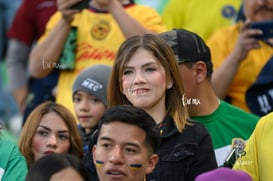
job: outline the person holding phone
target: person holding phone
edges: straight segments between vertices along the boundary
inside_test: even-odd
[[[243,0],[243,9],[246,19],[245,21],[240,21],[235,24],[217,31],[210,37],[207,43],[211,50],[212,60],[215,67],[215,70],[212,76],[212,85],[217,95],[221,98],[226,100],[234,105],[239,107],[247,111],[252,112],[259,116],[262,116],[272,111],[273,111],[273,98],[269,91],[273,89],[272,85],[273,81],[270,75],[272,71],[272,65],[270,68],[270,62],[272,62],[273,48],[273,38],[259,39],[256,37],[263,34],[262,30],[254,28],[249,28],[249,25],[254,22],[261,22],[273,19],[273,1]]]
[[[131,0],[95,0],[89,1],[88,8],[81,10],[71,8],[81,1],[79,0],[57,0],[57,4],[58,12],[54,14],[48,22],[46,31],[39,41],[37,46],[32,51],[30,57],[30,72],[35,77],[43,77],[50,73],[56,67],[60,68],[61,70],[57,86],[56,102],[65,106],[74,113],[73,104],[72,100],[67,98],[72,96],[71,88],[74,81],[80,71],[89,66],[97,64],[101,64],[112,65],[119,46],[124,40],[135,35],[147,33],[157,33],[165,31],[166,27],[163,22],[159,14],[154,10],[146,6],[136,4]],[[69,62],[74,61],[74,66],[68,70],[61,69],[59,62],[64,57],[69,57],[73,50],[75,54]],[[75,46],[69,51],[63,51],[67,41],[70,42],[67,37],[72,34],[75,39]]]

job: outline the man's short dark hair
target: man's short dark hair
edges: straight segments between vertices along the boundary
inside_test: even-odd
[[[119,105],[111,108],[106,111],[99,122],[96,137],[98,137],[100,133],[102,126],[113,122],[120,122],[136,126],[142,129],[146,133],[145,140],[145,144],[152,149],[152,153],[155,153],[158,148],[160,144],[160,133],[159,129],[154,120],[151,116],[142,109],[131,105]]]

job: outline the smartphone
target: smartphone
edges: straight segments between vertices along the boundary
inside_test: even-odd
[[[75,9],[80,10],[85,9],[89,7],[89,1],[91,0],[81,0],[81,1],[71,7],[73,9]]]
[[[263,34],[255,37],[255,38],[260,39],[264,39],[273,38],[273,20],[268,20],[266,21],[256,22],[250,23],[248,27],[251,28],[255,29],[259,29],[262,30]]]

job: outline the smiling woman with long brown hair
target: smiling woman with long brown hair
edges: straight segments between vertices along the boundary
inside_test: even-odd
[[[161,39],[157,35],[145,34],[145,35],[135,36],[126,40],[120,47],[113,66],[108,87],[108,105],[111,107],[122,104],[129,104],[145,110],[156,122],[161,131],[161,143],[158,150],[159,161],[152,173],[147,175],[146,180],[150,180],[193,181],[197,175],[203,172],[211,170],[217,167],[215,156],[210,136],[206,128],[198,122],[189,119],[187,107],[183,106],[182,99],[184,92],[183,84],[179,71],[178,64],[170,47]]]

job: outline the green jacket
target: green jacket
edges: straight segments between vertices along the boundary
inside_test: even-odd
[[[24,181],[28,170],[26,161],[19,150],[18,146],[14,143],[4,140],[0,138],[0,180],[3,181]]]

